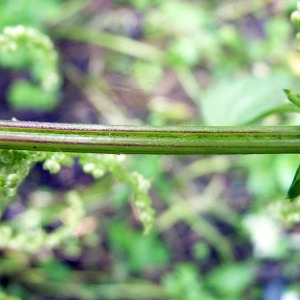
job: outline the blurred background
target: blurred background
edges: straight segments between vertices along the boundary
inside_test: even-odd
[[[291,211],[282,216],[282,208],[286,206],[286,194],[299,162],[299,155],[195,156],[157,156],[131,155],[125,157],[124,165],[151,180],[150,195],[156,212],[155,227],[149,235],[144,236],[132,204],[132,191],[129,185],[108,174],[96,181],[76,163],[71,167],[64,166],[55,176],[44,170],[41,164],[36,164],[2,218],[2,223],[13,227],[14,243],[0,243],[0,299],[146,299],[197,300],[233,299],[300,300],[300,227],[287,221]],[[35,75],[43,71],[44,65],[31,60],[27,51],[0,56],[0,119],[32,121],[134,125],[294,125],[299,123],[299,113],[279,113],[282,106],[287,103],[283,88],[297,89],[300,72],[300,55],[296,52],[295,30],[289,19],[291,12],[296,9],[296,1],[264,0],[189,1],[169,0],[22,0],[16,1],[0,0],[0,29],[19,24],[37,29],[51,38],[59,55],[59,70],[61,74],[61,86],[54,91],[46,92],[36,84]],[[59,243],[52,243],[50,233],[64,227],[64,219],[72,212],[77,214],[76,229]],[[21,232],[33,230],[42,226],[48,244],[30,248],[32,241]]]

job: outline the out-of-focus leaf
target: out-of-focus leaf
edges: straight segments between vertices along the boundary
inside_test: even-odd
[[[15,2],[8,0],[0,0],[0,28],[4,26],[11,25],[16,25],[20,24],[29,26],[33,26],[36,28],[42,27],[42,23],[46,20],[50,20],[59,16],[63,12],[61,8],[61,0],[57,0],[45,1],[36,0],[18,1],[17,6]]]
[[[8,95],[8,99],[11,106],[16,109],[29,109],[41,111],[50,111],[54,109],[58,102],[58,97],[52,93],[45,91],[41,87],[37,86],[25,81],[19,81],[10,86]]]
[[[162,67],[158,64],[152,64],[140,61],[136,61],[133,66],[133,74],[132,74],[134,79],[142,90],[147,93],[152,91],[156,85],[157,85],[163,74],[163,72]]]
[[[203,279],[200,275],[195,265],[190,264],[186,263],[187,264],[177,264],[172,272],[166,275],[163,280],[163,284],[165,287],[172,300],[179,300],[183,299],[188,300],[196,300],[198,299],[213,300],[217,299],[210,293],[210,291],[205,288],[205,284]]]
[[[282,103],[283,96],[282,91],[283,87],[288,85],[289,80],[289,75],[271,75],[261,78],[250,76],[235,77],[221,80],[212,86],[203,96],[199,104],[203,117],[203,121],[205,125],[225,126],[238,125],[244,124],[253,119],[264,112],[276,107]]]
[[[208,278],[208,282],[211,287],[218,291],[219,295],[222,295],[221,299],[229,299],[225,296],[230,296],[230,299],[242,299],[242,295],[245,290],[254,279],[254,269],[251,265],[247,264],[238,264],[234,265],[225,265],[215,269],[209,274]]]
[[[124,221],[118,222],[118,221],[108,226],[110,243],[114,250],[116,254],[120,256],[125,258],[125,262],[124,262],[131,271],[141,271],[147,268],[152,268],[163,267],[169,260],[169,252],[165,245],[160,241],[156,235],[152,234],[145,236],[141,235],[140,232],[134,231],[125,224]]]
[[[281,156],[275,155],[260,156],[262,155],[253,155],[238,157],[238,165],[247,169],[247,187],[248,189],[258,202],[257,204],[260,208],[266,204],[261,200],[264,199],[268,201],[284,197],[284,193],[288,190],[291,181],[290,174],[291,170],[299,161],[299,157],[293,154]]]

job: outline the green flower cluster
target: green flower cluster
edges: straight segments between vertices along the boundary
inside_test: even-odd
[[[58,55],[50,38],[33,28],[29,28],[21,25],[11,27],[9,26],[5,27],[0,35],[0,48],[2,52],[15,53],[20,50],[28,52],[32,54],[33,72],[36,77],[40,80],[43,89],[50,92],[55,91],[59,88],[60,82],[60,78],[58,70]]]
[[[74,158],[79,156],[79,163],[82,167],[84,172],[89,173],[96,179],[103,177],[106,173],[110,172],[112,176],[118,180],[129,183],[132,187],[135,198],[134,204],[140,220],[144,227],[144,233],[148,234],[154,224],[154,211],[151,205],[151,200],[148,195],[148,191],[150,187],[150,181],[146,179],[140,174],[136,172],[130,172],[123,167],[124,161],[124,156],[120,155],[99,155],[64,153],[54,153],[7,150],[0,150],[0,184],[1,214],[12,199],[19,185],[28,174],[32,163],[42,161],[44,169],[54,174],[59,172],[62,165],[71,167],[74,163]],[[59,245],[71,239],[76,240],[75,232],[86,213],[84,203],[80,197],[74,190],[66,194],[67,206],[63,205],[60,210],[55,212],[55,216],[50,217],[50,220],[58,218],[63,225],[49,233],[43,228],[44,222],[42,208],[34,207],[29,208],[19,216],[17,217],[17,221],[11,220],[4,222],[0,225],[0,248],[8,248],[17,250],[21,250],[33,253],[38,251],[42,248],[50,249]]]
[[[148,193],[151,183],[148,179],[145,178],[140,174],[136,172],[130,172],[123,167],[124,156],[122,155],[104,154],[106,155],[80,155],[79,163],[82,165],[84,172],[91,174],[94,178],[98,178],[102,177],[105,173],[110,172],[113,177],[121,181],[129,183],[131,185],[134,192],[134,204],[137,211],[140,222],[143,224],[144,230],[144,234],[148,234],[153,226],[155,213]]]
[[[297,5],[297,10],[292,13],[290,18],[291,18],[292,23],[298,28],[296,29],[300,29],[300,2],[298,2]]]
[[[28,174],[32,163],[43,160],[45,156],[43,152],[17,151],[19,150],[0,150],[0,200],[1,198],[0,207],[0,217],[8,204],[8,202],[15,193],[16,193],[17,189],[20,184]]]
[[[74,157],[79,157],[79,163],[82,167],[84,172],[90,174],[96,179],[103,177],[106,173],[110,172],[115,179],[129,183],[133,189],[134,195],[134,204],[140,220],[144,227],[144,233],[149,233],[154,223],[154,211],[151,204],[151,200],[148,194],[151,182],[140,174],[136,172],[129,172],[123,165],[125,156],[119,155],[113,155],[111,154],[103,155],[61,153],[51,153],[9,150],[0,150],[0,183],[1,213],[8,204],[8,200],[15,194],[19,185],[28,174],[32,163],[42,161],[44,169],[53,174],[57,173],[61,170],[61,165],[68,166],[72,166],[74,162]]]
[[[271,204],[270,204],[268,208],[272,216],[280,223],[284,225],[284,227],[288,228],[292,228],[299,223],[300,219],[300,199],[296,198],[295,200],[291,202],[283,201],[277,201]]]
[[[1,239],[0,244],[0,248],[6,248],[23,251],[31,253],[35,253],[42,249],[52,249],[64,243],[67,245],[69,241],[71,245],[78,240],[76,238],[76,233],[80,223],[85,214],[82,200],[76,192],[69,192],[66,196],[67,205],[62,207],[59,211],[53,212],[52,218],[60,220],[63,226],[60,226],[51,232],[47,232],[43,227],[44,223],[43,217],[43,207],[33,207],[28,209],[23,213],[16,217],[16,221],[3,222],[0,227],[0,233]]]
[[[5,26],[0,34],[0,65],[10,68],[19,69],[30,69],[31,81],[19,79],[12,83],[8,89],[7,100],[12,107],[19,109],[31,109],[49,111],[55,108],[59,100],[58,93],[61,81],[58,65],[58,54],[50,38],[46,35],[33,28],[17,25],[19,26]]]
[[[291,21],[295,26],[298,31],[300,30],[300,2],[298,2],[297,5],[297,10],[292,13],[290,17]],[[300,49],[299,45],[300,39],[300,33],[299,31],[296,35],[296,40],[298,44],[298,52]]]

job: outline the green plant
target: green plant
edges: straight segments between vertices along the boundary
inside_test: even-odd
[[[57,105],[57,94],[60,87],[60,78],[58,70],[58,56],[49,37],[41,33],[35,29],[19,25],[12,27],[4,27],[2,34],[0,36],[0,44],[1,58],[0,63],[5,67],[23,68],[26,67],[30,69],[33,80],[38,82],[38,86],[23,80],[17,82],[12,85],[8,93],[8,98],[12,106],[16,108],[34,108],[37,110],[51,110]]]
[[[1,121],[1,147],[8,149],[46,150],[51,151],[55,150],[73,152],[149,153],[172,154],[219,154],[272,153],[298,153],[298,129],[291,127],[231,128],[203,127],[151,128],[90,126],[30,123],[14,121],[13,122]],[[58,87],[59,77],[57,70],[57,56],[49,39],[33,29],[18,26],[4,28],[1,38],[1,48],[4,53],[15,53],[19,49],[27,51],[34,48],[33,57],[42,65],[34,66],[33,70],[43,89],[48,92],[56,91]],[[7,199],[14,194],[17,187],[28,173],[30,164],[23,168],[24,162],[29,162],[45,161],[44,167],[54,174],[60,170],[60,163],[71,165],[73,155],[62,154],[49,156],[44,153],[21,152],[13,150],[2,150],[2,195]],[[84,172],[92,173],[95,178],[102,177],[108,169],[117,177],[131,182],[137,196],[136,204],[141,213],[141,217],[148,231],[152,223],[153,213],[149,207],[149,200],[146,194],[150,184],[136,174],[125,175],[114,157],[102,156],[97,162],[96,157],[83,156],[79,161],[87,161],[82,164]],[[294,180],[288,195],[294,198],[298,195],[298,189],[294,187],[298,181]],[[287,96],[294,104],[298,105],[298,96],[286,89]],[[291,19],[297,24],[297,17],[295,12]],[[212,110],[208,108],[208,116]],[[43,141],[45,135],[47,142]],[[1,62],[9,61],[8,58]],[[22,99],[19,103],[25,103]],[[6,207],[4,203],[2,210]]]
[[[3,224],[3,248],[38,253],[40,249],[63,246],[67,254],[74,257],[81,252],[81,248],[102,238],[93,233],[79,238],[79,230],[92,213],[92,220],[98,220],[101,233],[106,229],[114,259],[119,260],[114,267],[116,282],[129,278],[131,282],[123,285],[113,284],[106,278],[102,279],[99,288],[90,284],[85,288],[79,286],[76,292],[84,298],[96,299],[100,297],[116,299],[122,297],[144,297],[142,290],[150,289],[148,296],[166,299],[166,293],[179,299],[188,292],[190,298],[196,297],[197,292],[215,299],[216,289],[220,295],[239,297],[244,291],[225,286],[226,280],[232,278],[232,274],[241,274],[241,287],[250,286],[252,277],[244,276],[244,269],[234,268],[234,254],[228,239],[210,219],[206,219],[207,213],[238,228],[236,215],[227,203],[229,197],[223,194],[222,185],[224,174],[231,174],[235,168],[247,165],[247,182],[253,186],[259,181],[256,191],[261,190],[261,182],[265,182],[264,191],[256,198],[261,207],[268,203],[265,199],[273,195],[277,197],[287,186],[277,184],[278,177],[284,177],[284,169],[282,165],[286,162],[289,167],[295,163],[295,155],[285,156],[283,160],[273,156],[267,159],[270,163],[263,164],[259,157],[238,159],[238,163],[232,164],[233,159],[210,157],[202,159],[178,157],[178,161],[191,160],[183,167],[172,158],[164,158],[164,165],[160,167],[156,157],[129,157],[124,162],[120,156],[87,154],[82,152],[115,153],[207,154],[252,153],[298,153],[298,127],[278,127],[280,122],[289,124],[281,112],[298,112],[299,108],[290,104],[281,104],[281,96],[272,86],[292,86],[288,75],[280,73],[282,58],[279,54],[282,41],[274,37],[278,33],[283,39],[289,30],[284,20],[274,16],[267,35],[272,42],[267,48],[261,40],[255,40],[247,50],[242,46],[247,40],[231,23],[234,18],[241,18],[246,12],[242,9],[234,10],[234,15],[226,15],[226,8],[220,6],[218,13],[226,25],[219,31],[212,18],[214,3],[206,1],[201,7],[186,1],[156,1],[154,6],[151,2],[122,1],[149,12],[143,26],[146,39],[152,39],[154,46],[113,33],[116,27],[109,29],[110,33],[75,24],[53,28],[54,36],[96,44],[126,55],[109,54],[112,67],[125,76],[132,75],[141,90],[147,94],[164,78],[166,68],[175,74],[183,89],[201,114],[202,118],[196,121],[197,126],[173,127],[164,126],[172,122],[182,124],[182,120],[172,118],[166,107],[150,108],[147,123],[164,125],[163,128],[137,126],[107,126],[48,124],[35,122],[1,121],[1,152],[4,158],[1,162],[1,190],[6,200],[3,209],[16,198],[16,190],[31,168],[25,161],[41,164],[53,174],[69,168],[78,162],[83,171],[102,181],[84,190],[80,187],[68,193],[54,193],[46,209],[38,205],[31,205],[18,217]],[[144,245],[143,238],[128,225],[132,211],[135,219],[136,210],[121,212],[133,189],[137,201],[135,206],[145,222],[145,229],[149,230],[153,217],[148,194],[150,182],[135,172],[128,171],[131,159],[135,169],[146,176],[153,178],[152,198],[168,208],[156,218],[160,234],[168,235],[173,225],[180,222],[186,224],[202,242],[204,248],[213,247],[222,261],[229,263],[228,269],[216,267],[208,281],[195,267],[179,267],[170,272],[162,288],[137,283],[129,274],[154,271],[147,267],[155,261],[163,268],[170,263],[170,252],[161,243],[158,235],[150,235]],[[41,270],[29,270],[23,281],[41,287],[60,295],[68,295],[64,288],[70,279],[69,268],[62,263],[50,262],[40,265]],[[213,79],[218,83],[209,87],[198,83],[195,70],[203,67],[212,69],[208,82],[215,76],[220,76],[232,72],[231,65],[249,67],[266,55],[270,55],[270,61],[276,61],[276,71],[263,79],[243,74],[240,68],[232,81]],[[99,85],[107,87],[104,75],[86,76],[78,72],[74,78],[85,88]],[[21,104],[28,98],[41,97],[22,83],[11,93]],[[271,127],[201,127],[201,125],[241,125],[257,122],[264,124],[266,115],[271,118]],[[288,207],[285,219],[296,213],[296,200],[289,205],[288,201],[281,201],[284,209]],[[114,207],[114,213],[102,213],[93,215],[93,207]],[[51,193],[41,186],[32,200],[45,197]],[[62,225],[47,233],[47,226],[62,221]],[[85,274],[77,272],[75,282],[83,282]],[[201,175],[205,182],[211,180],[207,187],[200,181],[199,187],[195,183]],[[259,11],[264,5],[256,4],[248,10]],[[162,173],[163,167],[171,173],[172,180]],[[151,103],[160,104],[165,100],[158,97]],[[194,287],[186,291],[186,282],[192,282]],[[222,201],[222,205],[212,202],[214,196]],[[40,83],[31,73],[36,87]],[[270,174],[267,181],[264,177],[268,168]],[[282,120],[272,123],[274,115]],[[35,282],[36,274],[40,275],[40,282]],[[203,37],[207,38],[208,43],[200,43]],[[218,38],[212,37],[212,32],[218,32]],[[100,198],[98,193],[104,193],[106,199]],[[195,199],[200,193],[202,202]],[[160,28],[158,20],[166,25]],[[25,92],[28,97],[19,99]],[[226,109],[232,114],[222,114]],[[196,284],[200,280],[205,280],[203,284]],[[230,61],[231,54],[237,59]],[[224,107],[219,103],[224,99]],[[114,106],[112,99],[109,108]],[[57,273],[51,275],[56,268]]]

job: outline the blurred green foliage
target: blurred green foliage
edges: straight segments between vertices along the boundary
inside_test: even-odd
[[[42,34],[34,28],[26,27],[22,25],[18,25],[13,27],[5,26],[0,35],[0,43],[1,47],[0,52],[0,64],[6,68],[29,69],[33,80],[38,83],[38,85],[22,80],[17,81],[12,84],[8,91],[8,100],[11,105],[18,109],[26,108],[36,110],[50,110],[54,108],[58,102],[57,93],[60,86],[60,75],[58,69],[58,58],[52,42],[47,36]]]
[[[54,177],[61,183],[71,181],[77,164],[73,157],[59,153],[40,157],[31,153],[3,151],[1,158],[0,180],[3,185],[2,200],[15,193],[18,186],[23,192],[13,198],[11,210],[18,208],[11,218],[2,220],[0,270],[1,282],[0,299],[175,299],[263,299],[264,283],[273,278],[258,278],[266,260],[273,259],[272,253],[280,253],[281,275],[291,282],[297,282],[297,269],[300,262],[297,252],[296,233],[285,228],[289,216],[295,225],[298,221],[298,201],[286,206],[285,195],[299,159],[298,155],[276,155],[233,157],[183,157],[131,156],[121,163],[116,156],[77,156],[79,168],[98,180],[87,182],[75,181],[67,189],[55,189]],[[23,0],[16,2],[3,0],[0,4],[0,27],[19,25],[29,26],[52,37],[60,55],[60,68],[65,84],[62,89],[55,91],[61,93],[61,107],[40,85],[45,64],[23,49],[10,55],[1,55],[1,64],[7,69],[23,69],[22,78],[30,72],[30,82],[17,79],[21,75],[15,70],[3,103],[9,104],[13,114],[28,110],[51,110],[56,120],[80,122],[165,125],[169,124],[226,125],[254,124],[265,125],[299,124],[299,117],[285,99],[283,88],[297,89],[297,78],[300,74],[300,59],[293,46],[293,30],[288,17],[295,8],[296,1],[232,1],[122,0],[97,2],[92,0],[45,1]],[[143,209],[144,205],[127,205],[137,199],[149,205],[148,190],[157,213],[155,228],[148,236],[142,236],[137,209]],[[265,218],[276,222],[278,230],[268,230],[259,222],[251,222],[251,228],[244,225],[250,216],[258,218],[262,212],[267,212]],[[30,170],[30,164],[43,160],[43,168],[52,172],[47,183],[39,181],[42,172],[34,167],[27,180],[21,182]],[[266,243],[277,238],[286,242],[286,249],[269,249]],[[13,156],[24,156],[18,172],[12,167]],[[253,249],[265,247],[263,256],[258,256]],[[261,239],[250,235],[259,230]],[[279,212],[287,213],[285,220]]]
[[[24,0],[20,1],[17,5],[8,0],[3,0],[0,4],[1,16],[0,27],[18,25],[31,26],[38,29],[45,29],[45,22],[57,17],[62,13],[62,1],[60,0],[47,1],[29,0]]]

